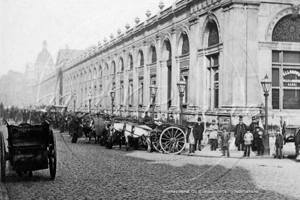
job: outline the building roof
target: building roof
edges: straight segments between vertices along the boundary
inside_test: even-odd
[[[59,50],[56,62],[56,66],[60,64],[63,60],[67,59],[70,60],[74,58],[79,56],[79,55],[83,54],[84,51],[82,50],[74,50],[67,48],[65,49],[61,49]]]

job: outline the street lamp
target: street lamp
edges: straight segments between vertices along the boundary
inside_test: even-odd
[[[75,114],[76,104],[76,99],[77,97],[75,93],[73,94],[74,104],[74,112]]]
[[[265,100],[265,134],[266,138],[265,145],[265,151],[263,152],[267,152],[264,154],[270,155],[269,139],[268,128],[268,101],[269,91],[272,83],[270,79],[269,81],[267,74],[264,79],[261,82],[262,87],[264,92]]]
[[[186,82],[182,79],[181,78],[179,82],[177,82],[178,90],[179,90],[180,104],[180,125],[182,125],[182,117],[183,111],[182,107],[184,94],[186,85]]]
[[[91,112],[91,106],[92,94],[90,91],[88,94],[89,107],[88,105],[89,111],[90,114]]]
[[[152,120],[154,120],[154,114],[155,104],[155,100],[157,89],[157,85],[156,87],[153,83],[151,86],[150,84],[150,91],[152,99]]]
[[[110,92],[110,94],[112,102],[112,117],[113,115],[113,105],[115,104],[113,104],[115,97],[115,91],[113,88]]]

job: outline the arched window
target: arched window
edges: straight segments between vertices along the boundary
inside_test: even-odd
[[[299,43],[300,41],[300,15],[294,17],[291,15],[287,15],[289,16],[284,17],[278,22],[274,28],[272,35],[272,41],[285,42],[295,42]]]
[[[96,79],[97,77],[97,71],[95,66],[94,71],[93,79]]]
[[[116,68],[114,60],[112,63],[112,74],[115,74],[116,72]]]
[[[168,42],[165,42],[166,46],[166,50],[168,51],[168,60],[171,60],[172,58],[172,52],[171,48],[170,41],[166,41]]]
[[[120,68],[120,71],[123,72],[124,70],[124,65],[123,60],[124,59],[120,58],[120,66],[119,64]]]
[[[156,49],[155,46],[151,46],[151,54],[152,52],[151,59],[151,63],[156,63],[157,61]]]
[[[140,67],[143,67],[144,65],[144,58],[143,51],[140,50],[139,52],[140,62]]]
[[[99,69],[99,77],[101,78],[103,76],[102,71],[102,66],[100,64]]]
[[[184,55],[189,53],[189,40],[187,35],[184,31],[184,33],[182,33],[182,55]]]
[[[280,110],[287,109],[300,109],[300,50],[296,51],[294,50],[292,51],[282,50],[278,49],[272,51],[272,104],[272,108]],[[288,47],[294,43],[300,43],[300,16],[287,15],[277,22],[273,30],[272,37],[272,41],[291,43],[286,45]]]
[[[210,54],[206,55],[208,63],[207,68],[208,72],[208,81],[209,79],[208,87],[209,101],[209,105],[210,109],[218,108],[219,106],[219,67],[220,69],[219,60],[219,56],[220,56],[219,52],[215,52],[214,54]],[[219,34],[217,25],[215,21],[213,20],[209,20],[206,26],[206,30],[208,35],[207,46],[208,47],[219,44]]]
[[[129,61],[130,69],[133,69],[133,59],[131,53],[129,56]]]
[[[208,41],[208,45],[209,47],[214,45],[219,44],[219,36],[217,24],[213,21],[210,22],[209,21],[207,25],[209,30]]]

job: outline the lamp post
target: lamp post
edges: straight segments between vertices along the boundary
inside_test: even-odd
[[[179,90],[180,104],[180,125],[182,125],[182,121],[183,109],[182,107],[184,94],[186,85],[186,82],[182,79],[181,78],[179,82],[177,82],[178,90]]]
[[[74,112],[75,114],[76,104],[76,99],[77,97],[75,93],[73,94],[74,102]]]
[[[154,115],[155,103],[155,99],[157,90],[157,86],[156,86],[152,84],[151,86],[150,84],[150,91],[152,99],[152,120],[154,120]]]
[[[89,109],[89,113],[91,113],[91,106],[92,94],[93,93],[89,92],[88,97],[89,104],[88,109]]]
[[[113,116],[113,105],[115,104],[113,104],[115,97],[115,91],[113,88],[110,92],[110,94],[112,102],[112,111],[111,115]]]
[[[265,145],[265,154],[270,155],[269,139],[268,128],[268,101],[269,91],[272,83],[270,79],[269,80],[267,74],[264,79],[261,82],[262,87],[264,92],[265,100],[265,134],[266,138]]]

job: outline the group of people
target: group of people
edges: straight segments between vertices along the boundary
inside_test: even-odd
[[[265,138],[264,129],[259,126],[259,121],[256,117],[252,117],[252,123],[251,123],[248,128],[244,122],[243,123],[243,118],[241,115],[239,118],[239,122],[236,126],[234,132],[235,140],[235,144],[237,147],[239,152],[240,151],[244,151],[244,157],[248,156],[249,158],[251,149],[253,150],[251,151],[257,151],[257,156],[263,156],[264,152],[263,138],[264,139]]]
[[[259,121],[256,117],[252,117],[252,122],[248,127],[243,121],[243,116],[239,116],[239,123],[235,126],[234,130],[235,144],[238,151],[244,151],[244,157],[249,157],[251,150],[257,152],[256,156],[263,156],[264,150],[263,140],[265,137],[264,129],[260,126]],[[207,127],[206,132],[208,132],[208,137],[210,145],[211,151],[215,151],[219,147],[225,157],[225,153],[230,158],[229,146],[229,142],[231,137],[230,132],[230,128],[224,124],[219,130],[219,127],[215,120],[212,120],[211,124]],[[189,154],[195,153],[195,150],[201,151],[201,142],[203,139],[203,135],[205,128],[204,121],[203,123],[200,116],[194,126],[190,126],[191,130],[188,134],[189,148]],[[276,151],[278,158],[282,158],[283,137],[280,131],[277,132],[275,146],[276,144]]]
[[[217,148],[220,147],[224,157],[225,153],[229,158],[230,156],[229,147],[230,133],[227,126],[223,126],[220,131],[218,125],[216,124],[216,120],[212,120],[212,122],[208,128],[206,130],[209,134],[208,133],[209,142],[211,146],[211,151],[216,151]],[[189,155],[193,153],[195,153],[196,150],[201,151],[202,145],[201,147],[201,142],[203,139],[203,134],[205,130],[205,124],[202,120],[201,117],[198,117],[197,122],[192,126],[190,126],[190,131],[188,132],[189,150]]]

